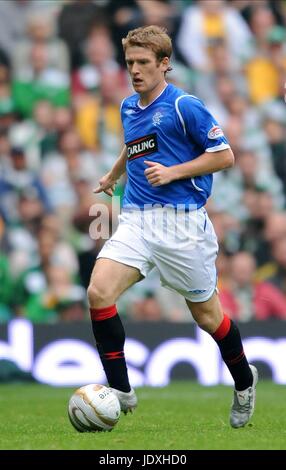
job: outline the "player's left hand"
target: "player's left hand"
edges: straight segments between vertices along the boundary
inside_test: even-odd
[[[145,175],[149,183],[154,187],[164,185],[169,183],[173,180],[171,167],[167,167],[159,163],[154,162],[150,161],[144,161],[144,163],[149,166],[148,167],[144,172]]]

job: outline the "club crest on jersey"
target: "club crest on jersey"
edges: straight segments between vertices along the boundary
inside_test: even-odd
[[[153,115],[152,119],[153,125],[155,125],[156,126],[161,124],[161,121],[163,117],[163,114],[161,112],[157,112]]]
[[[128,160],[130,161],[140,157],[148,155],[153,153],[157,151],[158,149],[157,139],[157,135],[155,134],[149,134],[151,135],[144,136],[135,140],[131,141],[126,144],[127,148],[127,152]]]
[[[222,130],[219,126],[215,125],[213,125],[213,127],[209,130],[208,134],[208,138],[211,139],[216,139],[220,137],[224,136],[224,134]]]

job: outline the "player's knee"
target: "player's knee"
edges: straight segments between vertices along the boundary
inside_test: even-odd
[[[114,299],[111,290],[108,285],[105,285],[98,282],[91,282],[87,290],[87,294],[90,306],[94,307],[95,308],[110,305],[114,303]]]

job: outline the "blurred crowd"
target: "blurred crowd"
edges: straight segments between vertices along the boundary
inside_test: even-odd
[[[225,311],[238,321],[262,320],[272,317],[286,319],[286,1],[280,0],[1,0],[0,8],[0,323],[19,316],[38,322],[83,320],[88,318],[86,290],[95,259],[104,241],[90,236],[89,228],[96,215],[89,212],[98,201],[109,210],[102,222],[109,230],[114,213],[109,197],[93,195],[92,189],[117,158],[123,142],[119,108],[122,98],[133,93],[124,64],[121,40],[129,30],[142,25],[157,24],[166,27],[173,40],[174,51],[169,81],[202,99],[223,127],[236,157],[235,167],[215,174],[213,193],[207,207],[221,246],[217,262],[219,294]],[[156,272],[132,288],[117,303],[123,317],[136,321],[192,321],[182,297],[161,287]],[[116,195],[122,196],[125,182],[122,178],[116,189]]]

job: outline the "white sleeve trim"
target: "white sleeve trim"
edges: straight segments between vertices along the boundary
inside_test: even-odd
[[[195,177],[193,178],[191,178],[192,183],[196,190],[199,191],[203,191],[203,189],[198,186],[195,181]]]
[[[120,114],[122,112],[122,108],[125,100],[126,100],[126,96],[121,102],[120,109]]]
[[[180,121],[182,125],[184,133],[185,136],[186,134],[186,128],[184,120],[180,110],[179,109],[179,100],[187,96],[191,96],[189,95],[180,95],[175,101],[175,108],[178,115]]]
[[[222,144],[212,147],[206,149],[205,152],[212,153],[212,152],[216,152],[230,148],[230,145],[225,143],[220,143]]]

